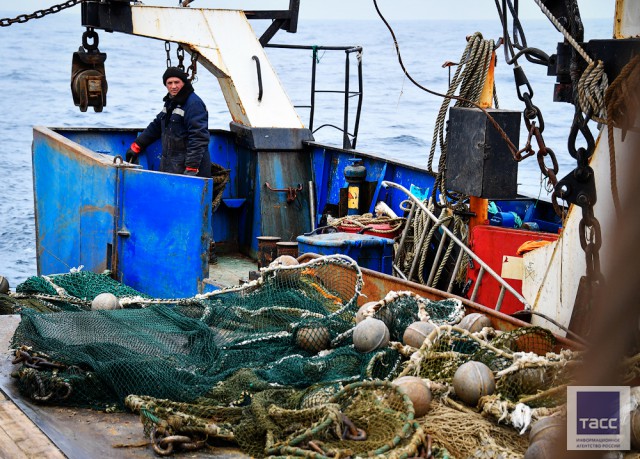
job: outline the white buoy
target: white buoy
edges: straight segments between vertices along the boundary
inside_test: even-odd
[[[479,313],[472,313],[465,316],[459,323],[459,327],[467,330],[472,333],[480,332],[483,328],[492,326],[491,320],[486,315]]]
[[[100,294],[95,297],[91,304],[91,310],[113,310],[122,308],[117,297],[111,293],[106,292]]]
[[[295,341],[298,347],[304,350],[315,354],[330,347],[330,333],[326,326],[309,326],[298,329]]]
[[[299,263],[296,258],[293,257],[289,255],[281,255],[274,260],[269,264],[269,268],[272,268],[284,266],[294,266],[299,264]]]

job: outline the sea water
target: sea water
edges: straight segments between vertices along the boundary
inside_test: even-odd
[[[2,126],[0,132],[0,275],[7,277],[12,287],[36,273],[35,228],[32,181],[31,148],[33,126],[64,127],[145,127],[161,108],[165,92],[161,79],[167,58],[163,41],[99,31],[99,49],[108,55],[105,65],[109,84],[107,104],[102,113],[82,112],[74,106],[70,90],[71,55],[81,44],[82,30],[78,7],[66,12],[0,29],[0,109]],[[401,70],[390,34],[381,21],[300,21],[296,35],[279,31],[271,43],[336,46],[363,45],[364,95],[357,150],[426,167],[436,116],[442,100],[415,87]],[[449,72],[441,66],[446,61],[458,62],[466,44],[465,37],[479,31],[486,38],[498,39],[502,29],[497,21],[397,21],[392,23],[406,68],[413,78],[426,87],[442,93],[447,92]],[[576,166],[566,147],[573,111],[572,105],[552,102],[554,78],[546,76],[546,69],[527,62],[523,57],[520,61],[534,90],[533,102],[541,109],[546,125],[544,136],[547,145],[556,152],[560,166],[560,178]],[[294,105],[309,105],[312,55],[310,50],[267,49],[267,53]],[[210,128],[228,129],[230,116],[216,80],[200,66],[195,89],[208,106]],[[317,90],[340,90],[344,88],[344,51],[319,51],[317,66]],[[496,82],[500,107],[520,111],[525,107],[516,95],[512,69],[504,63],[503,52],[499,48]],[[315,127],[325,124],[343,125],[343,94],[322,93],[316,96]],[[562,37],[547,21],[537,20],[523,23],[529,44],[552,54]],[[519,192],[531,196],[550,199],[542,184],[537,161],[533,156],[519,165]],[[585,21],[586,38],[610,38],[612,26],[608,20]],[[342,146],[342,133],[330,127],[315,132],[316,140]],[[351,90],[356,88],[356,58],[351,55]],[[309,110],[301,107],[298,112],[306,126],[309,119]],[[350,98],[350,120],[354,119],[356,98]],[[171,49],[172,65],[178,64],[174,43]],[[253,22],[258,35],[266,25]],[[16,15],[0,11],[0,18]],[[526,135],[523,128],[521,146]]]

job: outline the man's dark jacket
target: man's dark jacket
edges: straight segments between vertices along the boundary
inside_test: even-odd
[[[178,174],[183,174],[187,167],[197,169],[199,177],[211,177],[211,161],[208,148],[210,135],[208,129],[208,113],[205,105],[201,98],[194,93],[191,85],[188,81],[178,94],[172,98],[167,94],[164,99],[164,108],[140,135],[135,141],[143,150],[160,137],[162,144],[162,154],[160,168],[162,172]]]

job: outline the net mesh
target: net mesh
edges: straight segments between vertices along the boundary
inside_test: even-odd
[[[108,275],[79,272],[27,280],[12,300],[19,301],[22,319],[11,342],[21,366],[16,375],[20,391],[37,402],[108,409],[129,409],[138,413],[158,455],[193,448],[221,440],[234,441],[244,452],[254,457],[277,456],[326,457],[384,455],[403,457],[422,455],[430,448],[435,457],[495,457],[490,454],[522,455],[523,445],[516,433],[495,423],[524,401],[539,411],[562,404],[561,389],[569,379],[573,352],[553,353],[556,338],[545,330],[533,327],[502,333],[487,329],[473,334],[456,326],[465,313],[458,299],[430,301],[410,292],[390,292],[384,299],[368,303],[359,314],[380,319],[387,324],[392,344],[363,354],[355,350],[352,339],[363,280],[358,266],[348,257],[337,255],[316,259],[301,265],[263,269],[259,279],[246,285],[179,300],[149,298],[112,280]],[[453,374],[460,365],[473,359],[489,366],[498,381],[495,395],[481,399],[477,411],[462,407],[450,391]],[[440,399],[420,422],[414,420],[413,406],[407,395],[388,382],[400,375],[415,375],[430,381],[433,393]],[[436,326],[419,350],[402,344],[403,333],[412,322],[428,320]],[[104,291],[118,296],[123,309],[91,310],[91,300]],[[470,435],[458,436],[459,425],[470,426]],[[494,417],[493,421],[479,415],[479,411]]]

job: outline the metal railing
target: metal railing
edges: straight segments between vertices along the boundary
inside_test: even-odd
[[[361,60],[362,47],[358,46],[321,46],[299,45],[273,44],[266,44],[266,48],[294,49],[303,50],[312,50],[312,65],[311,84],[310,105],[296,105],[296,108],[310,108],[308,128],[314,133],[324,127],[333,127],[343,133],[343,149],[355,149],[356,145],[363,98],[363,91],[362,58]],[[318,51],[345,51],[345,77],[344,90],[322,90],[316,89],[316,78],[318,58]],[[344,94],[344,101],[343,124],[342,128],[333,124],[326,123],[314,129],[315,103],[315,98],[317,93],[331,93]],[[358,91],[350,91],[350,55],[357,52]],[[349,133],[349,98],[358,96],[353,132]]]
[[[470,299],[471,301],[475,301],[483,277],[486,272],[497,281],[501,287],[495,307],[498,312],[501,308],[506,291],[510,292],[517,300],[523,304],[523,309],[530,310],[531,306],[526,299],[493,270],[489,265],[480,258],[445,225],[439,225],[443,232],[428,279],[427,286],[432,287],[434,277],[444,246],[444,242],[448,236],[460,249],[456,260],[455,266],[448,284],[447,292],[450,293],[453,287],[455,276],[459,269],[465,252],[480,267]],[[438,217],[434,214],[417,198],[411,192],[401,185],[384,180],[381,185],[386,188],[391,187],[399,190],[406,194],[413,203],[407,220],[405,229],[400,240],[401,248],[406,240],[407,230],[415,216],[416,207],[425,213],[434,224],[440,224]],[[418,257],[414,257],[408,279],[404,275],[394,262],[394,271],[400,274],[405,280],[411,280],[415,271]],[[417,244],[421,246],[424,240],[422,236]],[[416,253],[421,250],[418,246]]]

